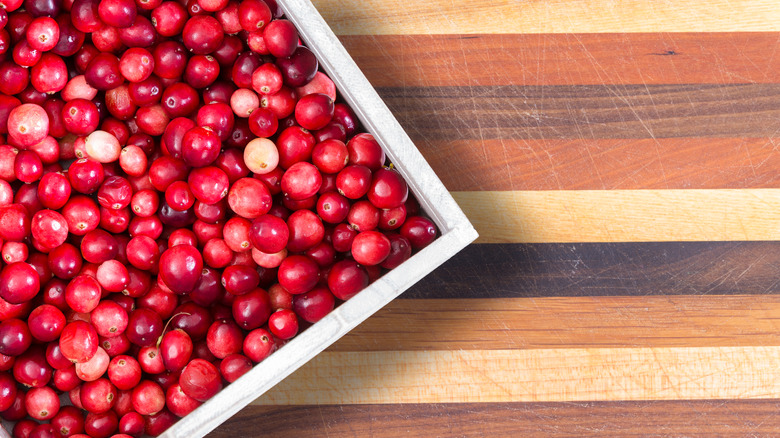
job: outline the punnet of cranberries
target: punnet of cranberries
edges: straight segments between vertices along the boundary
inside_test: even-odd
[[[159,435],[308,327],[437,238],[437,231],[371,134],[364,132],[353,110],[340,100],[336,87],[274,0],[0,0],[0,414],[14,437],[87,436],[95,437]]]

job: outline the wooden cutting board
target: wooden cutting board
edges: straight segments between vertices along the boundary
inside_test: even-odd
[[[780,7],[775,0],[649,1],[541,1],[493,0],[402,2],[383,0],[317,0],[316,5],[480,232],[481,239],[215,431],[214,437],[257,436],[494,436],[619,434],[692,436],[775,435],[780,431],[780,141]]]

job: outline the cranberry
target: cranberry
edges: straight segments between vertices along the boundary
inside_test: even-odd
[[[15,318],[0,322],[0,353],[9,356],[18,356],[25,352],[31,344],[33,339],[27,324],[25,322]]]
[[[400,234],[406,238],[410,243],[413,249],[421,249],[433,242],[436,237],[437,231],[433,222],[426,218],[421,216],[412,216],[407,219],[400,230]]]
[[[210,16],[194,16],[187,21],[183,29],[182,35],[185,46],[193,53],[203,55],[208,54],[216,50],[220,45],[224,37],[224,32],[219,22],[214,18]]]
[[[289,239],[289,230],[286,223],[278,217],[266,214],[257,218],[253,221],[249,234],[250,241],[254,247],[266,253],[277,253],[286,247]]]
[[[328,95],[317,93],[309,94],[301,98],[297,103],[295,109],[295,117],[299,124],[304,128],[311,130],[315,130],[323,128],[331,121],[334,111],[334,104],[332,99]]]
[[[81,385],[80,396],[81,403],[85,410],[93,414],[98,414],[110,411],[116,401],[117,390],[107,378],[101,378],[94,381],[86,382]]]
[[[275,344],[272,335],[267,331],[263,329],[257,329],[252,331],[244,338],[243,351],[246,356],[256,363],[259,363],[271,354],[275,348]]]
[[[14,108],[10,113],[8,117],[8,132],[11,140],[24,147],[28,147],[40,142],[48,135],[49,129],[49,120],[45,110],[40,106],[35,104],[27,103]]]
[[[322,178],[317,168],[312,164],[305,162],[298,162],[288,168],[282,178],[281,183],[282,191],[293,200],[301,200],[309,198],[318,192],[322,184]]]
[[[99,2],[98,13],[101,20],[107,25],[118,28],[125,28],[132,25],[136,17],[136,6],[134,1],[130,0],[103,0]]]
[[[132,402],[134,410],[142,415],[151,415],[160,412],[165,406],[165,395],[161,387],[155,383],[147,380],[138,383],[140,384],[134,388],[132,394]]]
[[[234,295],[243,295],[255,289],[259,284],[260,279],[256,270],[252,267],[235,265],[227,267],[223,272],[222,277],[222,284],[226,291]]]
[[[17,262],[5,266],[0,273],[0,296],[6,301],[12,304],[20,304],[30,300],[37,294],[40,289],[40,279],[38,274],[32,266],[23,262]]]
[[[399,234],[392,234],[386,235],[390,242],[390,252],[386,259],[380,264],[381,267],[387,269],[393,269],[411,257],[412,247],[409,240]]]
[[[190,172],[187,185],[190,187],[195,198],[200,201],[207,204],[215,204],[227,196],[230,182],[227,173],[216,167],[211,166],[194,169]]]
[[[335,303],[335,299],[332,293],[325,287],[318,287],[310,291],[293,297],[293,309],[300,318],[311,323],[317,322],[333,310]]]
[[[285,85],[292,87],[301,87],[307,84],[313,80],[316,74],[318,67],[318,61],[310,49],[299,45],[289,57],[281,58],[277,58],[276,64],[279,68],[284,80]],[[332,106],[332,101],[329,105],[331,116],[333,111]]]
[[[65,326],[61,334],[59,344],[63,356],[74,362],[79,363],[86,362],[96,354],[98,347],[98,336],[91,324],[83,321],[73,321]]]
[[[220,364],[220,371],[224,379],[230,383],[233,382],[252,369],[252,361],[245,356],[240,354],[230,354],[223,359]]]
[[[292,55],[295,50],[298,46],[298,34],[293,24],[287,20],[274,20],[266,25],[263,31],[263,35],[267,48],[274,57],[281,58],[286,58]]]
[[[202,167],[207,166],[215,161],[221,150],[221,144],[219,136],[212,131],[202,127],[196,127],[186,132],[182,140],[182,158],[187,165],[194,167]]]
[[[84,421],[83,416],[80,410],[73,406],[63,406],[51,421],[51,425],[64,437],[82,433],[84,432]]]
[[[343,260],[335,264],[331,269],[328,275],[327,282],[329,288],[335,297],[342,300],[346,300],[357,294],[369,284],[369,279],[368,274],[365,269],[352,260]]]
[[[319,279],[319,267],[314,261],[307,257],[302,255],[292,255],[284,259],[279,267],[278,275],[279,283],[288,291],[293,294],[305,293],[313,289]]]
[[[152,76],[147,79],[139,82],[133,82],[128,85],[128,92],[134,104],[143,107],[151,106],[160,102],[163,91],[162,83],[159,78],[155,76]]]
[[[270,209],[272,201],[270,193],[263,183],[253,178],[242,178],[235,182],[228,192],[228,202],[231,209],[237,214],[248,219],[253,219],[267,213]]]
[[[128,324],[128,316],[124,309],[118,304],[113,301],[105,300],[100,302],[98,306],[92,311],[91,321],[97,332],[100,336],[109,337],[116,336],[124,332]]]
[[[256,53],[249,51],[240,54],[236,59],[231,71],[231,78],[234,84],[239,88],[248,89],[252,87],[252,77],[253,73],[263,62],[262,58]]]
[[[191,292],[194,288],[198,280],[203,267],[203,262],[201,254],[195,247],[187,245],[180,245],[166,250],[162,255],[160,259],[160,277],[165,284],[175,292],[183,294]]]
[[[280,309],[270,315],[268,325],[271,332],[278,338],[284,340],[290,339],[296,335],[298,331],[298,321],[296,315],[292,310],[284,309]]]
[[[199,98],[197,91],[193,88],[185,83],[175,83],[165,89],[162,96],[162,105],[169,117],[173,118],[186,116],[192,113],[198,108]]]
[[[126,335],[131,342],[142,347],[147,347],[152,345],[157,341],[158,337],[162,334],[163,328],[162,320],[156,312],[148,309],[141,308],[135,310],[130,314],[126,331]]]
[[[58,55],[51,53],[44,53],[39,61],[32,67],[30,77],[31,83],[36,91],[49,94],[58,92],[64,89],[68,81],[68,71],[65,61]]]
[[[110,358],[107,352],[99,346],[96,353],[89,361],[82,363],[77,363],[75,366],[76,373],[80,380],[87,382],[96,380],[102,376],[103,376],[107,369],[109,364]]]
[[[249,142],[244,150],[244,160],[248,169],[257,174],[266,174],[274,170],[279,162],[279,153],[275,144],[270,140],[263,138],[258,138]]]
[[[354,136],[347,144],[349,156],[349,164],[367,166],[371,171],[376,171],[384,165],[385,159],[385,154],[371,134],[363,133]]]
[[[20,151],[17,155],[14,164],[14,170],[19,180],[28,184],[36,181],[41,178],[43,171],[43,165],[39,157],[35,152],[29,151]]]
[[[181,33],[187,21],[187,13],[183,6],[174,1],[166,1],[154,8],[151,15],[151,20],[157,32],[162,36],[167,37],[171,37]]]
[[[232,315],[234,320],[244,329],[251,330],[259,327],[266,323],[271,312],[271,307],[270,298],[267,292],[258,288],[248,293],[235,297],[232,306]]]
[[[296,95],[300,98],[310,94],[319,93],[326,95],[332,100],[336,100],[336,86],[330,78],[322,72],[318,71],[312,80],[303,86],[295,88]]]
[[[29,317],[27,322],[32,336],[37,340],[43,342],[48,342],[56,340],[64,328],[66,322],[64,314],[57,307],[47,304],[43,304],[33,310]]]
[[[346,145],[341,141],[333,139],[329,139],[316,144],[312,152],[312,162],[324,173],[334,174],[340,172],[347,164],[349,155]]]
[[[287,248],[293,252],[301,252],[313,247],[322,241],[324,237],[324,228],[321,221],[316,214],[309,210],[298,210],[291,214],[287,221],[289,230],[289,239]]]
[[[359,199],[367,193],[370,187],[371,177],[371,172],[367,167],[360,165],[351,165],[346,167],[338,174],[336,183],[339,193],[351,199]]]
[[[126,412],[120,419],[118,429],[120,433],[132,436],[141,436],[144,432],[144,417],[136,412]]]
[[[218,369],[208,361],[201,359],[193,359],[184,369],[180,377],[179,383],[183,392],[194,399],[200,401],[206,401],[222,389],[221,377]]]

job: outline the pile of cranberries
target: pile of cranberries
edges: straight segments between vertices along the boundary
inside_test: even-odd
[[[14,437],[117,436],[158,435],[305,328],[435,239],[437,233],[374,138],[361,130],[353,110],[337,100],[336,89],[274,0],[0,0],[0,341],[0,417],[14,423]]]

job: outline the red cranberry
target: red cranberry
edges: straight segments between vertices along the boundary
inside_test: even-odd
[[[27,324],[19,319],[13,318],[0,322],[0,353],[9,356],[18,356],[25,352],[31,344],[33,339]]]
[[[157,32],[162,36],[167,37],[171,37],[181,33],[187,20],[187,13],[183,6],[174,1],[166,1],[153,9],[151,16],[151,20]]]
[[[228,202],[231,209],[237,214],[248,219],[253,219],[267,213],[270,209],[272,202],[271,196],[268,190],[263,183],[253,178],[242,178],[235,182],[229,191],[228,198]]]
[[[218,62],[214,57],[207,55],[195,55],[189,59],[184,74],[184,80],[191,86],[197,89],[202,89],[207,87],[216,81],[220,72],[220,66]]]
[[[132,390],[132,403],[135,411],[142,415],[151,415],[161,411],[165,406],[165,394],[160,386],[153,382],[147,380],[142,382]]]
[[[68,71],[65,61],[58,55],[51,53],[44,53],[41,58],[31,69],[31,83],[37,92],[51,94],[63,90],[68,82]]]
[[[293,24],[287,20],[274,20],[266,25],[263,31],[263,35],[267,48],[274,57],[281,58],[286,58],[292,55],[295,50],[298,46],[298,33]]]
[[[357,294],[369,284],[369,279],[368,274],[365,269],[352,260],[343,260],[335,264],[331,269],[328,275],[327,282],[329,288],[335,297],[342,300],[346,300]]]
[[[370,187],[371,179],[371,171],[367,167],[360,165],[351,165],[346,167],[338,174],[336,183],[339,193],[351,199],[358,199],[365,195]]]
[[[385,161],[385,153],[370,133],[362,133],[353,137],[347,144],[349,155],[349,164],[360,165],[366,166],[374,172],[383,166]]]
[[[285,309],[280,309],[270,315],[268,325],[271,332],[278,338],[284,340],[290,339],[296,335],[298,331],[298,320],[295,313],[291,310]]]
[[[98,336],[91,324],[83,321],[75,321],[66,325],[61,334],[59,344],[63,356],[74,362],[79,363],[86,362],[96,354],[98,347]]]
[[[311,323],[317,322],[333,310],[335,303],[335,299],[332,293],[325,287],[318,287],[310,291],[293,297],[293,309],[300,318]]]
[[[246,356],[256,363],[259,363],[271,354],[275,348],[275,344],[272,335],[267,331],[263,329],[256,329],[249,333],[244,340],[243,351]]]
[[[310,197],[316,194],[320,189],[322,182],[321,174],[315,166],[306,162],[298,162],[290,167],[285,173],[281,182],[283,192],[293,200],[302,200]]]
[[[163,325],[162,320],[157,313],[149,309],[140,308],[135,310],[130,314],[126,331],[126,335],[131,342],[142,347],[147,347],[155,344],[162,333],[163,329]]]
[[[316,214],[309,210],[299,210],[291,214],[287,221],[289,230],[289,239],[287,247],[291,252],[301,252],[313,247],[322,241],[324,237],[324,228],[321,221]]]
[[[208,54],[216,50],[220,45],[224,37],[224,32],[219,22],[214,18],[210,16],[194,16],[189,19],[185,25],[182,34],[183,40],[186,47],[191,51],[197,55],[203,55]]]
[[[421,249],[433,242],[435,240],[437,232],[436,228],[433,222],[426,218],[421,216],[412,216],[407,219],[400,230],[400,234],[406,238],[410,243],[413,249]]]
[[[187,395],[199,401],[206,401],[222,389],[221,377],[219,371],[215,366],[203,359],[193,359],[184,369],[180,377],[179,383],[183,392]]]
[[[292,255],[284,259],[279,267],[278,275],[279,283],[289,292],[293,294],[298,294],[307,292],[314,288],[319,279],[319,267],[314,261],[307,257],[302,255]]]
[[[247,330],[255,329],[266,323],[271,312],[271,307],[270,298],[267,292],[259,288],[243,295],[236,296],[232,304],[232,315],[234,320],[243,328]]]
[[[35,339],[42,342],[48,342],[53,341],[58,338],[66,323],[65,316],[57,307],[48,304],[44,304],[35,308],[28,318],[28,324],[30,332]]]
[[[136,17],[136,6],[134,1],[130,0],[103,0],[99,2],[98,13],[101,20],[107,25],[118,28],[125,28],[132,25]]]
[[[331,98],[325,94],[316,93],[309,94],[301,98],[296,105],[295,112],[296,119],[302,127],[311,130],[315,130],[323,128],[331,121],[334,111],[334,104]]]
[[[80,396],[80,400],[85,410],[93,414],[98,414],[110,411],[114,404],[116,399],[117,391],[107,378],[101,378],[94,381],[86,382],[81,385]]]
[[[5,266],[0,273],[0,296],[6,301],[12,304],[20,304],[30,300],[37,294],[40,289],[40,279],[38,274],[32,266],[23,262],[17,262]]]
[[[187,245],[181,245],[169,249],[164,252],[160,259],[160,277],[171,290],[178,293],[187,293],[193,290],[198,280],[203,267],[203,262],[201,254],[195,247]]]
[[[40,142],[48,135],[49,129],[49,120],[45,110],[40,106],[35,104],[27,103],[14,108],[10,113],[7,121],[9,135],[11,140],[24,147],[28,147]]]
[[[221,361],[220,366],[220,371],[227,382],[231,383],[252,369],[252,361],[242,354],[230,354]]]

